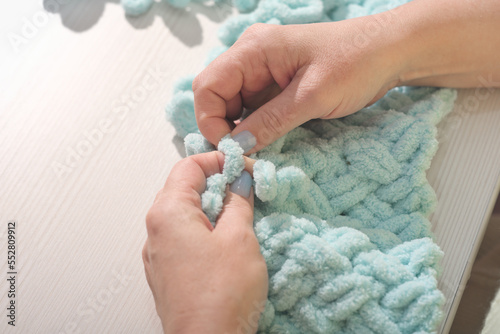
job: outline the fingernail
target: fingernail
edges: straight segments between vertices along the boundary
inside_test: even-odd
[[[249,151],[255,146],[257,142],[255,137],[253,136],[251,132],[250,132],[246,130],[237,134],[233,137],[232,138],[234,141],[238,142],[240,146],[241,146],[245,153]]]
[[[237,178],[234,181],[230,186],[230,191],[243,197],[247,198],[249,197],[252,184],[252,178],[250,174],[246,171],[243,171],[241,175]]]

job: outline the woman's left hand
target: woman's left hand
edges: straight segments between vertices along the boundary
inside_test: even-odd
[[[219,152],[211,152],[188,157],[182,160],[174,166],[163,189],[159,192],[146,218],[148,237],[142,253],[147,281],[153,293],[157,312],[161,319],[165,333],[247,333],[256,331],[259,318],[267,300],[268,278],[266,264],[260,252],[259,245],[253,229],[253,193],[248,173],[237,191],[233,186],[234,193],[228,190],[223,209],[214,229],[201,208],[201,193],[205,190],[207,177],[221,172],[225,156]]]

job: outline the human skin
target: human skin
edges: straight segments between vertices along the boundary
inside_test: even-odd
[[[349,115],[378,100],[392,87],[407,85],[419,85],[449,87],[500,87],[500,8],[499,0],[472,1],[468,0],[416,0],[383,13],[343,21],[302,25],[280,25],[257,24],[250,27],[231,48],[216,59],[194,79],[193,85],[196,120],[201,133],[214,145],[228,132],[233,136],[247,130],[255,136],[257,144],[248,154],[258,151],[299,125],[313,118],[331,119]],[[240,118],[243,106],[255,111],[237,126],[232,122]]]
[[[240,333],[255,332],[259,317],[267,299],[268,279],[266,264],[260,252],[259,245],[253,230],[253,192],[247,199],[228,190],[223,209],[214,229],[201,209],[201,193],[205,190],[207,176],[222,172],[224,156],[221,152],[211,152],[185,158],[174,166],[162,190],[158,193],[154,202],[146,217],[147,237],[142,254],[146,277],[153,294],[157,312],[161,319],[164,332],[177,334],[188,333]],[[246,170],[252,172],[252,161],[246,158]]]
[[[500,87],[500,1],[496,0],[415,0],[388,12],[338,22],[282,26],[259,24],[250,27],[234,45],[210,64],[193,82],[196,117],[199,129],[208,140],[215,144],[226,134],[236,135],[249,130],[256,138],[257,145],[246,153],[256,152],[299,125],[313,118],[337,118],[353,113],[379,99],[391,88],[403,85],[422,85],[448,87]],[[222,153],[210,153],[183,159],[172,171],[163,190],[158,195],[146,219],[148,238],[143,250],[146,275],[154,296],[157,310],[166,333],[237,333],[241,326],[241,319],[250,319],[256,311],[255,305],[266,299],[268,281],[266,268],[252,229],[253,194],[247,199],[229,192],[216,228],[212,229],[201,209],[199,195],[203,191],[206,177],[221,170]],[[256,110],[236,126],[234,121],[240,118],[243,107]]]

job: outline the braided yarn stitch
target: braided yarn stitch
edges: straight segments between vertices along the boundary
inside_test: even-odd
[[[269,291],[267,303],[259,323],[259,333],[433,333],[441,321],[444,297],[437,287],[438,263],[443,253],[433,241],[428,217],[435,207],[436,196],[426,179],[425,173],[437,149],[436,124],[452,109],[456,94],[456,90],[423,88],[395,88],[374,105],[342,119],[328,120],[311,120],[250,157],[257,160],[254,166],[255,211],[254,228],[269,272]],[[365,15],[386,9],[387,2],[378,0],[261,0],[254,11],[231,18],[221,27],[220,38],[229,47],[247,27],[256,22],[272,22],[277,24],[306,23]],[[191,84],[194,77],[187,77],[176,84],[173,99],[167,107],[167,116],[179,135],[183,137],[188,156],[216,149],[200,134],[196,125]],[[227,135],[217,146],[225,155],[224,172],[208,177],[206,190],[202,196],[202,208],[213,223],[221,210],[226,188],[243,170],[242,148]],[[400,1],[392,1],[390,6],[398,5]]]

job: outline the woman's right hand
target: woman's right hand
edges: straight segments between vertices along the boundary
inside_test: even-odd
[[[381,98],[388,90],[398,85],[453,87],[500,87],[500,63],[497,58],[500,51],[500,2],[496,0],[485,0],[476,4],[466,0],[414,0],[391,10],[377,14],[335,22],[283,26],[266,24],[257,24],[250,27],[231,48],[216,59],[194,79],[193,85],[196,120],[201,133],[213,144],[217,144],[222,137],[229,133],[250,153],[258,151],[294,128],[313,118],[325,119],[342,117],[357,111]],[[240,119],[242,106],[255,111],[235,127],[234,120]]]
[[[369,16],[337,22],[282,26],[266,24],[255,24],[248,29],[230,49],[217,58],[195,78],[193,84],[196,119],[201,133],[215,145],[227,132],[234,136],[244,131],[238,138],[248,153],[257,152],[294,128],[311,119],[318,118],[327,119],[341,117],[353,113],[374,102],[399,83],[399,75],[403,65],[399,57],[397,43],[398,36],[382,25],[396,25],[397,18],[386,14],[379,14],[387,16]],[[241,117],[242,107],[256,110],[236,127],[233,122]]]

